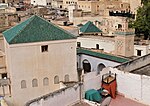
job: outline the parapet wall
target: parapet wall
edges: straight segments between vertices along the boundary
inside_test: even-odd
[[[149,106],[150,102],[150,91],[149,93],[150,87],[150,76],[135,74],[127,72],[124,72],[119,70],[115,68],[110,68],[110,67],[106,70],[113,72],[111,73],[114,73],[118,76],[116,77],[117,83],[117,92],[125,96],[126,97],[136,101],[140,102],[144,104],[146,104],[146,106]]]
[[[130,72],[136,69],[138,69],[147,65],[150,64],[150,54],[147,54],[147,55],[140,57],[130,61],[124,63],[114,67],[115,68],[116,68],[121,71]]]
[[[40,97],[29,101],[30,102],[27,102],[25,106],[67,106],[77,102],[80,101],[80,86],[83,85],[79,83],[77,84],[76,84],[73,86],[63,88],[52,93],[50,93],[46,95]]]

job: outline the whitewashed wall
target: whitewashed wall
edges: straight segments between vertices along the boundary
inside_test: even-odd
[[[150,102],[150,91],[149,93],[150,87],[150,76],[149,76],[134,74],[127,72],[121,71],[115,68],[109,68],[108,70],[112,72],[112,73],[116,73],[117,75],[117,91],[122,94],[126,97],[130,98],[134,100],[136,100],[145,104],[148,104],[149,106]]]
[[[107,40],[102,40],[102,38],[97,39],[99,38],[96,39],[92,38],[86,38],[78,37],[77,42],[81,42],[81,47],[90,48],[96,48],[96,44],[99,44],[99,49],[104,49],[104,53],[105,52],[111,53],[114,52],[115,48],[115,41]]]
[[[84,80],[84,91],[86,91],[90,89],[100,89],[101,85],[101,75],[99,74],[98,76],[96,72],[91,72],[89,73],[88,73],[83,76]]]
[[[78,84],[72,87],[66,88],[64,88],[59,90],[53,93],[54,94],[49,96],[47,95],[46,95],[42,97],[41,98],[36,100],[32,100],[33,102],[29,104],[25,105],[28,106],[67,106],[75,103],[79,101],[80,99],[80,87]]]
[[[46,6],[48,4],[46,3],[51,3],[51,0],[31,0],[31,4],[36,5],[41,5]]]
[[[137,50],[141,50],[141,56],[143,56],[149,53],[148,49],[149,51],[149,46],[147,45],[134,45],[134,55],[137,56]]]
[[[88,60],[91,65],[91,71],[97,71],[98,70],[98,66],[101,62],[102,63],[107,67],[109,66],[113,67],[119,65],[120,63],[115,62],[104,59],[94,57],[82,54],[81,56],[80,54],[80,60],[78,55],[78,63],[80,68],[83,68],[82,62],[86,59]]]

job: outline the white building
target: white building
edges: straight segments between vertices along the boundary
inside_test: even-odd
[[[5,94],[5,98],[8,102],[10,106],[23,106],[27,101],[35,98],[39,96],[56,90],[59,89],[59,81],[65,81],[63,82],[73,81],[77,81],[76,57],[76,37],[53,24],[37,16],[32,16],[32,17],[12,28],[3,32],[4,38],[5,49],[6,63],[6,68],[5,72],[1,72],[1,76],[5,74],[5,77],[9,78],[11,83],[10,84],[10,89],[5,89],[9,93]]]
[[[51,5],[52,0],[31,0],[31,4],[36,5],[40,5],[47,6]]]

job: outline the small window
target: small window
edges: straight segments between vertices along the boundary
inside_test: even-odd
[[[137,50],[137,56],[141,56],[141,51],[143,50]]]
[[[43,85],[45,86],[49,85],[49,80],[46,76],[43,80]]]
[[[2,79],[7,79],[7,73],[3,73],[2,75]]]
[[[79,42],[77,42],[77,47],[81,47],[81,43]]]
[[[59,84],[59,78],[60,77],[56,76],[54,78],[54,84]]]
[[[41,51],[44,52],[48,52],[48,45],[45,45],[41,46]]]
[[[32,82],[32,87],[38,87],[38,83],[37,79],[33,79]]]
[[[27,88],[26,83],[25,79],[24,81],[23,79],[21,82],[21,86],[22,90],[23,88]]]
[[[69,82],[69,75],[67,75],[69,74],[65,75],[65,82]]]
[[[99,44],[96,44],[96,49],[99,49]]]

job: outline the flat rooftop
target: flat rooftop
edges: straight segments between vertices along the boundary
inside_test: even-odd
[[[128,98],[123,97],[125,96],[117,95],[115,99],[112,99],[110,105],[108,106],[147,106],[147,105],[139,103],[139,102],[132,100]]]
[[[95,35],[84,35],[82,36],[78,36],[81,38],[88,38],[93,39],[106,40],[113,41],[114,43],[115,39],[114,36],[110,36],[102,35],[104,36],[98,35],[93,36]]]
[[[142,67],[141,67],[130,72],[136,74],[137,74],[150,76],[150,64],[147,65]]]

